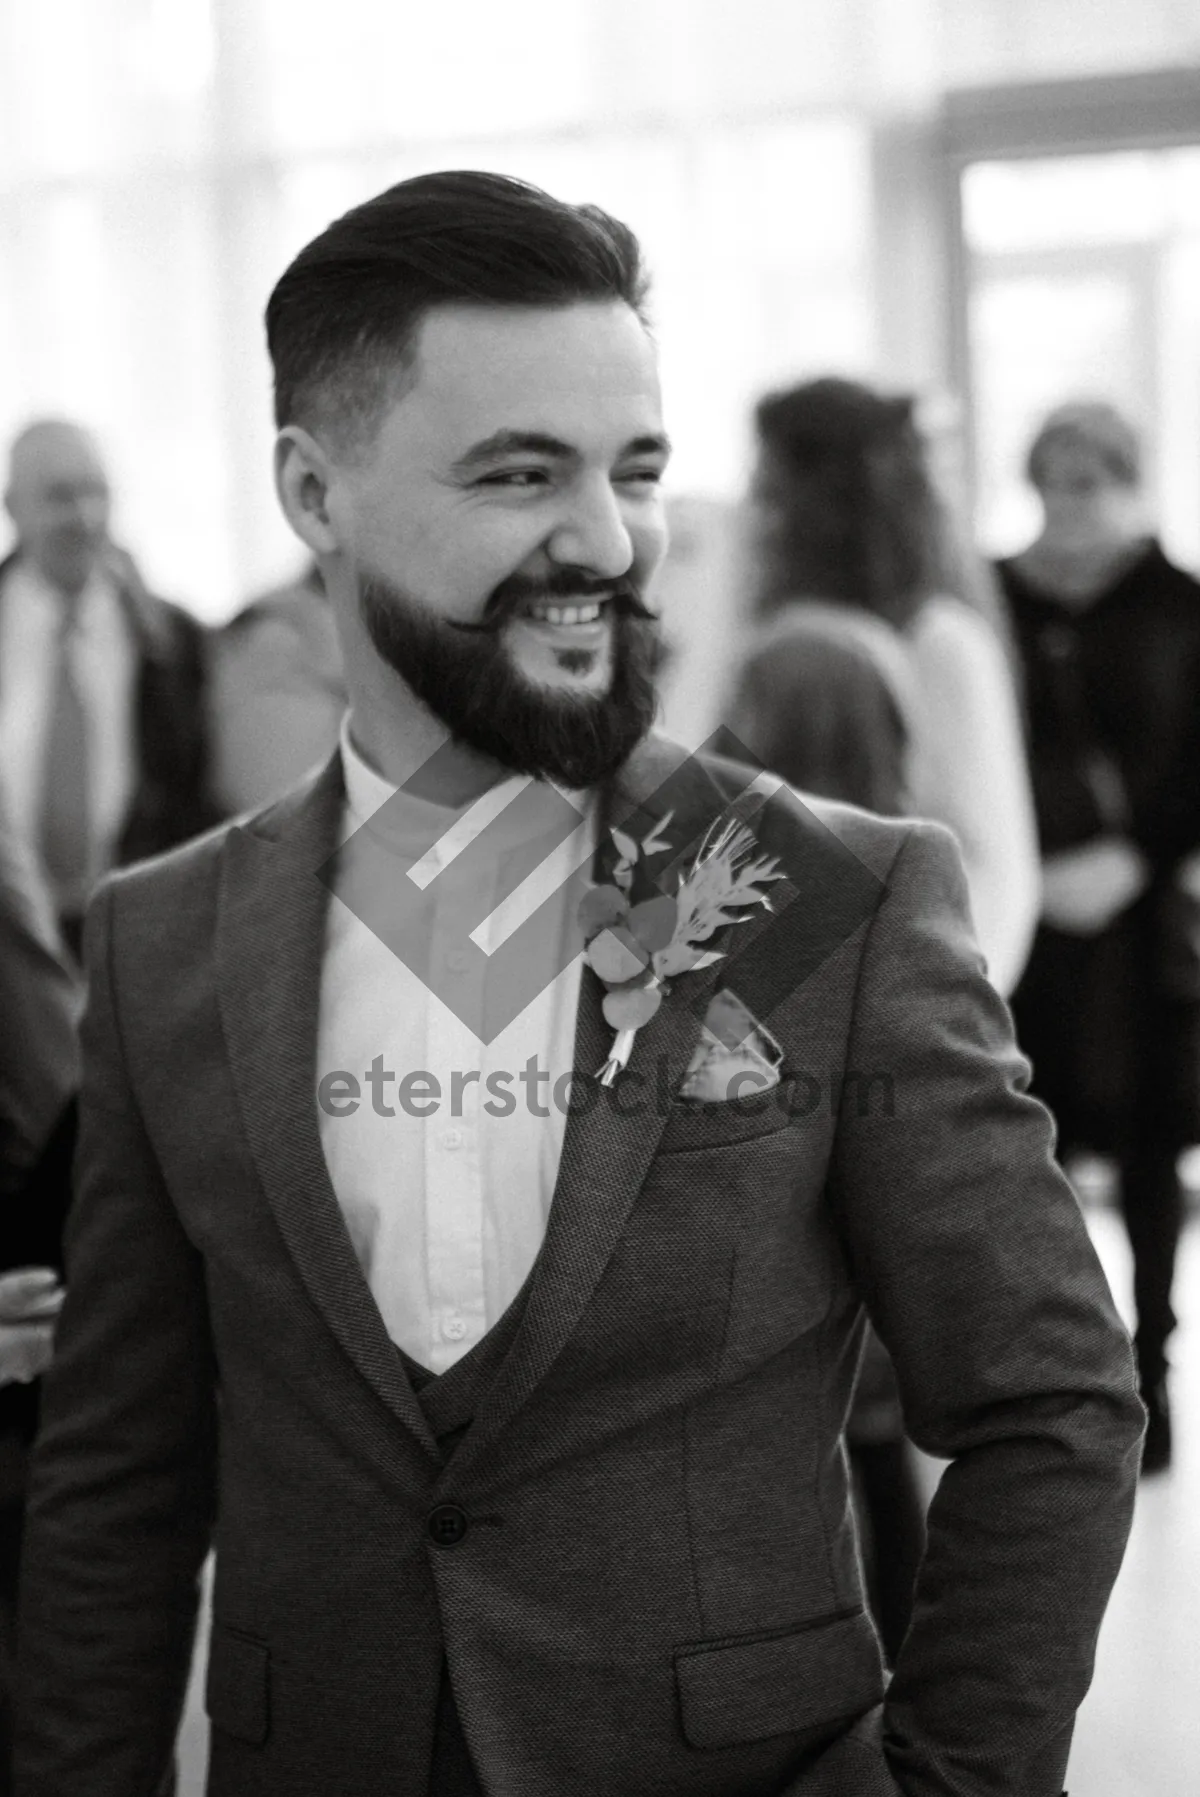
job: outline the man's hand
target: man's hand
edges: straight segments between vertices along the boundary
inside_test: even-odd
[[[38,1377],[48,1368],[52,1356],[54,1323],[65,1295],[53,1268],[33,1267],[0,1274],[0,1387],[13,1382],[28,1383]]]
[[[1042,917],[1046,923],[1068,934],[1087,937],[1101,933],[1146,889],[1150,875],[1149,865],[1139,849],[1126,838],[1104,837],[1048,858],[1043,865]]]

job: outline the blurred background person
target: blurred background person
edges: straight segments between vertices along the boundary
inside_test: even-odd
[[[1019,1037],[1034,1066],[1035,1089],[1056,1114],[1062,1156],[1081,1149],[1108,1154],[1116,1161],[1123,1214],[1133,1254],[1139,1375],[1149,1415],[1143,1470],[1159,1471],[1172,1457],[1166,1345],[1175,1323],[1170,1296],[1183,1211],[1178,1159],[1200,1135],[1200,905],[1187,873],[1200,841],[1200,584],[1167,559],[1146,522],[1139,440],[1131,425],[1110,405],[1078,403],[1052,411],[1038,431],[1027,457],[1027,475],[1042,504],[1043,529],[1024,552],[998,563],[1025,672],[1034,788],[1043,857],[1042,924],[1015,1003]]]
[[[951,569],[963,569],[963,532],[953,531],[931,480],[911,400],[885,397],[857,383],[827,378],[769,396],[757,408],[759,459],[755,479],[752,542],[759,624],[739,674],[729,711],[732,754],[739,742],[792,785],[881,812],[925,814],[951,825],[963,848],[977,924],[993,978],[1006,995],[1019,973],[1036,916],[1036,865],[1031,805],[1009,663],[991,624],[946,586]],[[874,1336],[870,1337],[847,1433],[862,1506],[870,1595],[885,1648],[893,1661],[908,1627],[913,1586],[924,1543],[924,1506],[888,1355]]]
[[[258,596],[213,637],[209,693],[213,793],[223,813],[238,813],[272,800],[333,751],[347,702],[340,650],[318,568],[312,563],[297,577]]]
[[[1038,850],[1014,676],[993,621],[948,584],[952,570],[962,566],[962,533],[952,527],[928,470],[911,398],[884,396],[855,381],[823,378],[767,396],[756,409],[758,457],[753,487],[754,611],[760,621],[750,641],[727,720],[734,734],[769,766],[802,785],[805,769],[823,782],[812,788],[848,797],[834,790],[852,772],[844,758],[853,754],[854,727],[839,697],[814,689],[803,669],[817,604],[846,614],[843,626],[890,668],[897,706],[904,705],[903,809],[948,825],[960,842],[977,933],[993,983],[1007,997],[1024,967],[1038,913]],[[803,712],[810,707],[838,713],[837,741],[818,716],[817,733],[848,771],[814,765]]]
[[[29,854],[0,823],[0,1242],[0,1793],[8,1792],[11,1737],[9,1699],[18,1567],[23,1523],[27,1454],[36,1429],[38,1392],[35,1381],[50,1361],[54,1317],[61,1302],[62,1233],[68,1204],[75,1122],[74,1098],[79,1072],[76,1030],[81,993],[55,939],[51,909]]]
[[[146,592],[131,557],[109,538],[110,484],[98,446],[87,431],[64,420],[41,420],[26,427],[12,445],[5,501],[16,535],[15,549],[0,565],[0,787],[14,829],[33,849],[52,894],[63,936],[77,953],[85,903],[95,879],[109,867],[159,852],[201,830],[217,818],[208,790],[202,629],[190,616]]]

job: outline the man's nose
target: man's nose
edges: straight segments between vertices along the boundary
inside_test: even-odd
[[[568,512],[558,523],[547,544],[548,553],[555,563],[583,568],[600,578],[616,579],[628,573],[634,559],[633,541],[622,514],[619,498],[605,479],[574,495]]]

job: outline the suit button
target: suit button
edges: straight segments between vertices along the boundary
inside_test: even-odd
[[[438,1505],[430,1514],[427,1523],[429,1536],[434,1545],[443,1548],[458,1546],[467,1535],[469,1526],[468,1518],[464,1511],[455,1504]]]

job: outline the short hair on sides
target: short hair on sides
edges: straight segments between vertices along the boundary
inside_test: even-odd
[[[426,312],[445,303],[559,307],[582,301],[624,301],[644,323],[648,283],[637,239],[629,227],[594,205],[568,205],[529,183],[487,171],[443,171],[403,181],[342,215],[300,251],[277,282],[265,311],[267,341],[274,372],[275,420],[279,429],[290,422],[325,431],[338,452],[353,453],[371,439],[386,405],[397,396],[414,359],[417,333]]]
[[[1142,476],[1141,447],[1137,431],[1116,407],[1100,401],[1078,401],[1059,406],[1049,413],[1037,430],[1026,456],[1025,473],[1035,490],[1041,487],[1046,451],[1058,445],[1065,445],[1091,452],[1115,484],[1132,488],[1139,486]]]

